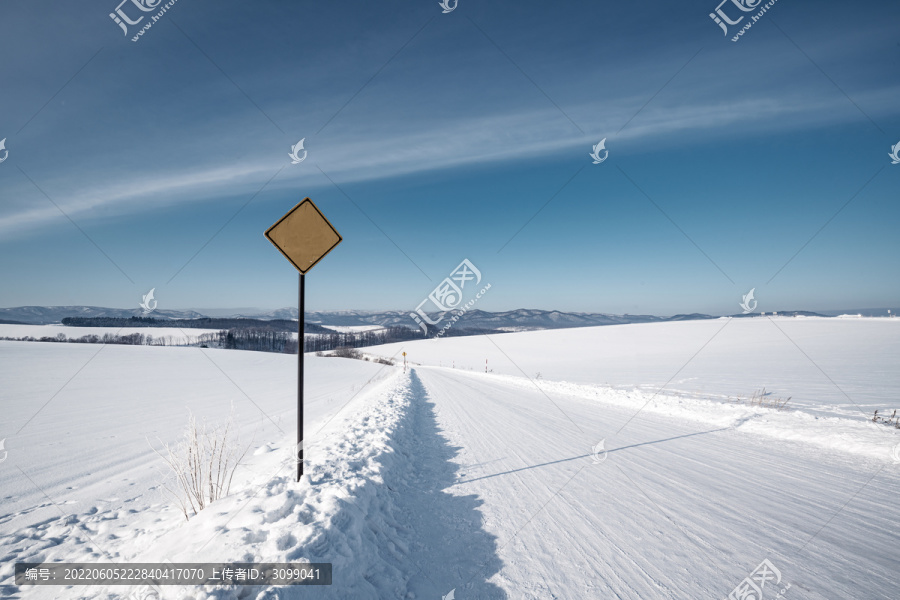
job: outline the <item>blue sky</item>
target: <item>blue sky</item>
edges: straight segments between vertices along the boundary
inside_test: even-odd
[[[296,304],[296,272],[263,237],[264,230],[309,195],[345,238],[307,277],[309,310],[412,309],[465,257],[475,263],[493,287],[477,306],[486,310],[534,308],[617,313],[736,313],[741,296],[754,287],[761,311],[897,306],[900,168],[887,155],[900,140],[900,4],[884,1],[802,3],[780,0],[735,43],[709,18],[717,2],[459,2],[455,11],[443,15],[437,1],[340,3],[180,0],[135,43],[109,18],[118,1],[5,3],[0,8],[0,132],[10,156],[0,166],[0,306],[80,304],[131,308],[154,286],[159,308],[288,306]],[[595,166],[587,153],[604,137],[610,158]],[[303,137],[308,159],[293,166],[287,152]],[[142,13],[129,2],[122,9],[134,19]]]

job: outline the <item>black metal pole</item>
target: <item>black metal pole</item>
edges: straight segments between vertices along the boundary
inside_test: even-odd
[[[299,303],[298,326],[298,423],[297,435],[298,461],[297,481],[299,482],[303,474],[304,452],[303,444],[304,434],[304,361],[305,339],[304,335],[305,323],[305,275],[301,273],[299,276]]]

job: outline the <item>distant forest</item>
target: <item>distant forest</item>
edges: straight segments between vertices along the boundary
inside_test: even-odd
[[[120,335],[114,333],[90,334],[78,337],[68,337],[62,332],[54,336],[10,338],[6,337],[0,339],[16,341],[33,341],[63,343],[76,343],[167,346],[191,346],[297,354],[298,344],[294,336],[298,322],[286,321],[259,321],[251,319],[222,319],[166,320],[139,318],[78,318],[65,318],[62,324],[72,327],[151,327],[189,328],[181,322],[202,322],[204,325],[195,325],[191,328],[214,328],[219,324],[240,325],[215,332],[198,334],[188,344],[179,336],[165,335],[155,336],[149,333],[132,333]],[[421,333],[405,327],[389,327],[379,330],[356,332],[338,332],[313,324],[306,324],[306,333],[315,335],[306,337],[304,352],[323,352],[343,348],[356,348],[421,338]]]
[[[400,326],[391,326],[378,330],[355,332],[336,332],[329,330],[328,334],[316,334],[305,339],[304,352],[325,352],[343,348],[358,348],[411,340],[423,339],[422,331]],[[199,341],[213,347],[232,349],[290,353],[297,353],[297,342],[287,333],[252,330],[233,330],[221,331],[215,334],[202,334]],[[451,328],[445,335],[453,335],[458,336],[499,333],[495,331]]]
[[[199,343],[208,347],[243,350],[274,352],[293,354],[297,353],[297,342],[290,333],[250,329],[232,329],[199,336]],[[389,327],[381,330],[358,332],[335,332],[331,330],[326,334],[319,334],[305,339],[304,352],[323,352],[343,348],[356,348],[383,344],[419,338],[413,330],[403,327]]]
[[[297,321],[289,320],[267,320],[244,318],[211,318],[207,317],[194,319],[160,319],[149,317],[139,317],[133,316],[129,318],[117,317],[67,317],[62,320],[62,325],[76,327],[154,327],[158,328],[163,327],[199,329],[250,329],[289,332],[296,332],[298,327]],[[315,324],[305,324],[306,333],[330,333],[334,331]]]
[[[37,338],[30,336],[18,338],[4,337],[0,339],[16,341],[37,341],[44,342],[166,346],[190,346],[297,354],[298,342],[293,336],[297,329],[297,322],[288,320],[265,320],[238,318],[162,319],[139,317],[124,318],[106,317],[67,317],[62,320],[63,325],[71,327],[91,327],[122,328],[129,327],[197,329],[220,329],[216,332],[199,334],[187,342],[179,336],[165,335],[155,336],[149,333],[132,333],[121,335],[112,333],[92,334],[69,338],[64,333]],[[306,334],[314,334],[305,336],[304,352],[325,352],[341,349],[358,348],[424,338],[421,330],[400,326],[392,326],[370,331],[338,332],[316,324],[306,324]],[[471,329],[452,327],[445,332],[445,336],[459,336],[501,333],[495,330]],[[429,337],[433,337],[439,330],[429,325]]]

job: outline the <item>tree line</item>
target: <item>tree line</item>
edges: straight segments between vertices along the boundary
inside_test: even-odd
[[[203,334],[197,339],[202,346],[230,349],[261,351],[293,354],[297,353],[298,343],[291,333],[249,329],[232,329],[218,332],[214,334]],[[358,332],[333,332],[316,334],[311,336],[305,336],[304,345],[304,352],[325,352],[343,348],[357,348],[384,344],[414,339],[421,337],[417,332],[405,327],[393,326],[382,329]]]
[[[15,341],[37,341],[41,342],[163,346],[190,346],[296,354],[299,349],[293,331],[281,331],[265,328],[239,328],[201,334],[186,340],[179,336],[165,335],[161,336],[139,333],[122,334],[106,333],[101,335],[93,334],[77,337],[68,337],[63,332],[53,336],[34,337],[28,336],[18,338],[4,337],[0,339]],[[378,330],[355,332],[337,332],[323,328],[327,333],[316,333],[305,338],[304,352],[324,352],[344,348],[358,348],[420,338],[419,332],[398,325]]]
[[[155,336],[150,333],[132,333],[120,335],[112,333],[92,334],[69,338],[63,332],[53,336],[12,338],[0,336],[1,340],[156,346],[190,346],[296,354],[299,348],[296,338],[297,322],[288,320],[226,319],[209,318],[168,320],[142,317],[121,318],[115,317],[68,317],[62,320],[63,325],[74,327],[138,327],[157,328],[161,327],[195,329],[200,328],[215,329],[217,325],[236,325],[186,338],[176,335],[163,335]],[[424,338],[421,330],[400,326],[389,326],[375,330],[348,332],[338,332],[316,324],[306,324],[306,334],[304,342],[304,352],[329,352],[339,349],[358,348]],[[452,327],[444,333],[448,336],[462,336],[501,333],[497,330],[475,329]],[[429,324],[429,337],[433,337],[439,330]]]
[[[155,336],[136,333],[121,335],[107,333],[102,335],[90,334],[84,336],[68,338],[64,333],[59,333],[55,336],[48,336],[36,337],[32,336],[14,337],[0,337],[0,340],[13,341],[40,342],[105,344],[126,345],[141,345],[170,346],[179,345],[176,338],[172,336]]]
[[[281,319],[268,320],[245,318],[219,318],[207,317],[192,319],[162,319],[151,317],[143,317],[133,316],[128,318],[122,317],[67,317],[62,320],[62,325],[74,327],[108,327],[112,328],[137,327],[208,329],[229,330],[247,329],[290,332],[296,332],[298,328],[298,321]],[[328,333],[333,331],[316,324],[305,324],[306,333]]]

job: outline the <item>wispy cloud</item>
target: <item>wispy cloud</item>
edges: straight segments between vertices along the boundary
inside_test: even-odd
[[[584,105],[568,109],[572,116],[589,115],[581,121],[587,136],[575,131],[566,118],[553,107],[468,118],[406,123],[400,118],[372,118],[368,124],[355,128],[345,125],[328,137],[306,140],[309,157],[305,163],[284,170],[268,189],[295,187],[301,181],[308,187],[329,185],[312,170],[316,164],[340,182],[360,182],[442,170],[466,168],[507,161],[559,160],[583,150],[584,160],[594,138],[609,137],[608,146],[636,155],[643,151],[637,141],[653,138],[652,152],[668,144],[685,147],[719,135],[754,134],[827,125],[865,119],[836,94],[810,101],[807,95],[745,98],[739,102],[696,102],[650,105],[618,135],[614,133],[633,115],[635,100],[623,99],[598,106]],[[188,202],[202,202],[254,191],[289,161],[287,144],[280,154],[271,153],[271,158],[235,161],[233,157],[206,155],[203,162],[150,174],[138,168],[118,173],[112,184],[102,172],[55,173],[49,181],[37,181],[68,216],[76,220],[97,215],[122,216]],[[60,212],[23,178],[12,195],[20,199],[0,213],[0,234],[8,236],[29,231],[61,218]],[[896,87],[860,94],[858,98],[874,111],[896,111],[891,101],[900,90]],[[230,147],[224,136],[220,144],[207,140],[208,147]]]
[[[38,182],[58,205],[59,209],[49,202],[26,180],[18,189],[19,202],[8,213],[0,215],[0,234],[11,234],[17,231],[21,232],[60,218],[60,209],[73,219],[98,209],[110,209],[108,214],[120,215],[155,209],[181,202],[188,198],[207,200],[215,195],[256,180],[266,174],[261,165],[240,165],[224,166],[208,166],[151,177],[141,174],[111,184],[106,182],[98,184],[84,182],[78,192],[58,197],[52,191],[57,185]],[[102,175],[96,174],[88,179],[102,180]]]

